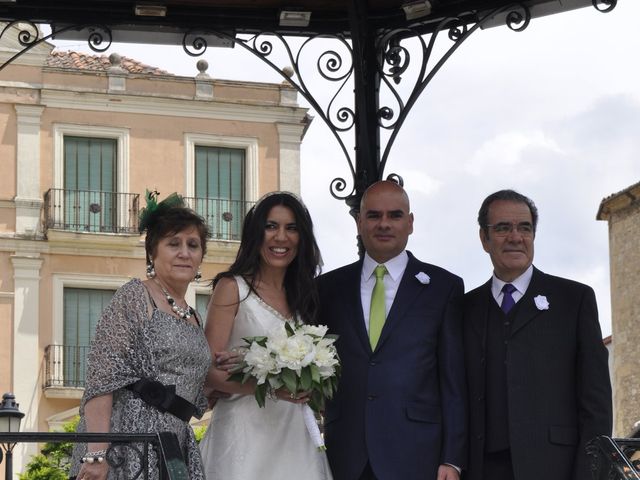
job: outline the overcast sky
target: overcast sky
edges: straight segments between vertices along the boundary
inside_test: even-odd
[[[594,220],[602,199],[640,181],[640,62],[632,52],[640,52],[640,39],[634,19],[640,18],[639,0],[619,0],[619,5],[608,15],[589,8],[533,20],[526,30],[517,34],[504,27],[478,31],[456,51],[420,97],[397,139],[384,174],[397,173],[403,176],[415,217],[415,228],[408,247],[419,259],[442,266],[463,277],[468,291],[489,279],[492,266],[479,241],[476,218],[479,205],[488,194],[503,188],[513,188],[531,197],[538,205],[540,216],[534,264],[544,272],[579,280],[592,286],[596,290],[604,335],[611,334],[607,223]],[[344,203],[329,196],[329,185],[334,176],[348,176],[347,163],[332,136],[314,112],[315,118],[301,146],[302,194],[313,217],[327,271],[356,259],[355,225]],[[216,78],[281,82],[281,78],[241,49],[210,49],[202,56],[211,64],[208,73]],[[181,48],[114,44],[110,50],[181,75],[194,75],[196,60],[182,53]],[[83,44],[73,43],[71,49],[85,51]],[[438,42],[448,47],[449,42],[444,35]]]

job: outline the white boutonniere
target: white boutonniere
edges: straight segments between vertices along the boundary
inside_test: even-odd
[[[546,297],[547,296],[539,295],[534,298],[534,300],[535,304],[539,311],[540,310],[548,310],[549,308],[549,303]]]
[[[421,283],[425,285],[429,284],[430,282],[430,276],[423,272],[419,272],[419,273],[415,275],[416,279]]]

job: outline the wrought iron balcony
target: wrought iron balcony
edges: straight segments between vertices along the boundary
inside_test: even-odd
[[[210,229],[210,238],[216,240],[240,240],[243,221],[246,214],[255,202],[233,200],[216,198],[192,197],[185,197],[188,206],[204,218]]]
[[[45,357],[44,366],[45,370],[44,379],[44,388],[84,388],[85,384],[86,366],[86,361],[89,350],[89,346],[49,345],[45,348]]]
[[[45,230],[52,229],[80,232],[115,233],[136,234],[138,225],[139,199],[139,194],[110,192],[89,190],[74,190],[51,188],[44,194],[45,208]]]

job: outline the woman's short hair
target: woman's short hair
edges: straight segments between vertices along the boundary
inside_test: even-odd
[[[146,231],[145,250],[147,262],[151,260],[161,239],[167,236],[176,234],[192,227],[196,228],[200,239],[203,257],[206,253],[209,229],[203,218],[194,211],[186,206],[183,198],[176,194],[172,194],[164,200],[156,204],[147,200],[147,207],[141,212],[140,221],[140,232]]]

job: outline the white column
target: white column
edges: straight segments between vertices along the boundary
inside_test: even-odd
[[[279,166],[279,182],[281,190],[290,191],[300,195],[300,146],[304,129],[304,125],[294,124],[287,124],[277,123],[279,138],[280,153]]]
[[[39,346],[39,290],[40,270],[43,260],[37,256],[32,256],[17,254],[11,256],[14,273],[14,306],[13,329],[13,355],[12,362],[13,384],[12,389],[21,412],[25,413],[21,426],[21,431],[38,431],[38,409],[41,393],[41,384],[39,375],[41,371],[42,355]],[[16,446],[14,450],[14,474],[21,472],[31,456],[37,453],[37,444],[31,443],[23,443]]]
[[[16,235],[34,236],[41,230],[40,215],[43,202],[40,181],[40,140],[41,118],[44,107],[29,105],[15,105],[17,116],[17,146],[16,150],[17,170],[17,190],[15,199],[16,209]]]

